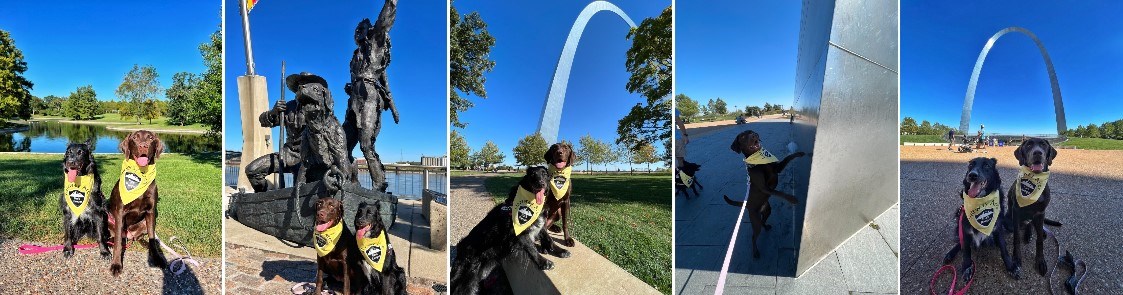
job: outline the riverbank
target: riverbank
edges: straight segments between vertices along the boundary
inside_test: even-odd
[[[72,120],[68,118],[40,116],[33,117],[30,121],[57,121],[61,123],[92,125],[104,126],[109,130],[129,132],[139,130],[147,130],[162,133],[189,134],[207,134],[209,130],[206,126],[200,124],[184,125],[186,126],[168,125],[166,117],[153,120],[149,124],[147,120],[141,120],[139,124],[134,120],[123,120],[119,115],[113,114],[105,114],[94,120]]]

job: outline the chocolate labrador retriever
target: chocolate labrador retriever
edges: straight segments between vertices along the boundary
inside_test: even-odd
[[[64,257],[70,258],[74,252],[74,246],[79,239],[87,236],[96,240],[100,248],[100,253],[103,258],[109,258],[111,253],[108,244],[110,236],[108,226],[104,195],[101,189],[101,175],[92,153],[92,141],[88,140],[84,143],[70,143],[66,150],[62,167],[65,175],[64,190],[59,199],[59,207],[63,216],[64,247],[63,252]]]
[[[772,226],[765,224],[771,213],[771,207],[768,201],[769,197],[774,195],[782,198],[792,204],[800,203],[794,196],[775,189],[778,183],[778,175],[792,159],[806,155],[802,152],[796,152],[779,161],[765,164],[751,165],[747,166],[748,177],[750,182],[748,190],[746,209],[753,227],[752,243],[754,259],[760,257],[756,244],[761,229],[770,230]],[[738,135],[731,144],[730,149],[748,158],[762,150],[759,134],[751,130],[746,130]],[[728,196],[722,195],[726,202],[731,205],[740,207],[744,202],[731,200]]]
[[[957,209],[956,218],[958,242],[945,255],[943,264],[950,264],[961,250],[963,254],[960,271],[961,276],[964,281],[970,280],[974,272],[972,253],[980,248],[985,244],[997,244],[1006,269],[1016,278],[1020,278],[1020,267],[1014,263],[1007,251],[1005,238],[1006,230],[1006,221],[1010,214],[1006,211],[1006,195],[1001,192],[1001,180],[997,168],[997,159],[991,158],[978,157],[969,162],[967,171],[962,181],[963,189],[958,197],[963,201],[962,209]]]
[[[111,272],[115,277],[122,272],[126,240],[136,240],[142,235],[148,235],[148,263],[151,267],[166,268],[168,262],[159,246],[155,230],[157,215],[158,189],[155,177],[156,164],[164,149],[163,143],[154,132],[140,130],[131,133],[121,141],[119,147],[125,157],[121,177],[113,188],[108,207],[108,219],[112,228],[113,250]]]
[[[576,158],[571,145],[565,141],[551,145],[544,155],[544,159],[549,166],[550,178],[550,197],[546,198],[550,209],[545,226],[552,232],[563,232],[562,244],[568,247],[572,247],[576,244],[569,231],[570,199],[572,192],[572,179],[569,172]],[[565,249],[557,248],[559,257],[568,257],[569,253]],[[554,222],[562,220],[562,226],[558,227]]]
[[[1010,197],[1008,201],[1011,213],[1011,220],[1015,226],[1011,229],[1014,233],[1014,262],[1020,268],[1021,264],[1021,245],[1020,240],[1027,244],[1036,232],[1036,245],[1035,268],[1040,275],[1046,275],[1046,265],[1043,249],[1046,238],[1044,225],[1061,226],[1061,223],[1045,218],[1045,211],[1050,201],[1050,190],[1048,184],[1049,167],[1057,155],[1057,152],[1046,139],[1030,138],[1022,143],[1014,152],[1020,168],[1019,176],[1009,190]]]
[[[354,234],[343,225],[343,203],[339,199],[327,197],[318,199],[315,205],[316,209],[316,224],[313,245],[317,253],[316,289],[314,294],[320,294],[324,288],[324,274],[330,276],[334,279],[343,283],[343,293],[360,292],[364,289],[367,283],[359,265],[360,261],[359,251]]]

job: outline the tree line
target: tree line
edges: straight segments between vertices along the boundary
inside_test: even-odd
[[[911,117],[905,117],[902,121],[900,127],[900,135],[945,135],[948,131],[953,129],[952,127],[939,123],[932,123],[927,120],[924,120],[918,125],[915,119]]]
[[[730,115],[748,115],[750,116],[758,114],[763,115],[776,114],[785,112],[784,106],[780,104],[774,104],[766,102],[763,106],[746,106],[742,109],[737,106],[730,108],[725,100],[719,97],[715,99],[709,99],[704,105],[684,94],[677,94],[675,97],[677,108],[682,116],[686,118],[703,117],[710,117]]]
[[[200,43],[199,50],[206,70],[199,74],[184,72],[174,74],[172,86],[164,91],[158,82],[159,75],[154,66],[134,64],[131,70],[126,73],[114,94],[120,100],[100,100],[92,85],[80,86],[65,97],[51,95],[37,97],[30,94],[33,84],[22,76],[27,69],[22,53],[15,45],[8,32],[0,30],[0,66],[0,107],[0,120],[9,118],[30,119],[32,114],[47,116],[59,116],[77,120],[94,120],[105,114],[117,114],[124,120],[135,120],[139,125],[142,120],[152,121],[166,115],[168,124],[177,125],[204,124],[214,135],[221,131],[222,36],[219,29],[209,36],[210,40]],[[166,100],[159,99],[162,93]]]
[[[1108,139],[1123,140],[1123,119],[1102,123],[1098,125],[1096,124],[1080,125],[1074,129],[1068,129],[1065,133],[1066,137],[1089,138],[1097,138]]]
[[[581,137],[576,145],[570,143],[574,150],[576,157],[576,161],[570,164],[574,166],[585,165],[586,171],[596,171],[594,165],[601,165],[602,171],[608,171],[609,164],[629,164],[629,171],[633,170],[632,165],[646,164],[649,171],[650,164],[663,162],[665,157],[656,152],[655,147],[649,144],[644,144],[634,151],[630,146],[619,144],[612,144],[593,138],[590,134]],[[506,161],[506,155],[499,149],[495,143],[489,140],[478,150],[473,152],[464,137],[455,130],[452,130],[450,145],[451,155],[451,167],[461,169],[513,169],[514,167],[498,165]],[[538,132],[521,138],[512,151],[516,165],[523,166],[542,165],[546,164],[543,156],[550,146]]]

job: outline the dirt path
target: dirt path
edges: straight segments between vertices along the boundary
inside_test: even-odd
[[[190,265],[188,270],[177,276],[169,271],[147,267],[147,250],[142,245],[132,246],[125,254],[124,271],[120,277],[114,277],[109,273],[110,261],[102,258],[96,248],[77,250],[73,257],[66,259],[57,251],[34,255],[23,255],[18,253],[18,247],[27,242],[20,240],[2,240],[0,244],[0,293],[7,294],[17,293],[38,294],[106,294],[114,293],[149,294],[161,293],[166,294],[220,294],[221,258],[194,258],[202,264],[198,267]]]
[[[451,213],[451,227],[449,244],[454,245],[458,242],[494,207],[496,203],[487,191],[484,184],[488,176],[480,175],[472,175],[474,176],[453,177],[451,181],[450,201]]]

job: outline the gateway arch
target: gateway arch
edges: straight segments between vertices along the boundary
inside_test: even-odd
[[[582,10],[571,28],[563,48],[555,70],[542,112],[541,120],[537,130],[549,144],[557,142],[562,109],[573,60],[582,34],[589,20],[597,13],[603,11],[609,11],[623,19],[633,29],[637,25],[618,7],[606,1],[593,1]]]
[[[1043,44],[1033,32],[1021,27],[1008,27],[991,36],[983,48],[974,66],[967,90],[961,117],[961,121],[959,131],[963,134],[968,134],[974,97],[976,89],[976,85],[984,62],[990,50],[999,38],[1009,33],[1014,32],[1021,33],[1031,38],[1038,48],[1043,58],[1046,65],[1052,91],[1057,124],[1057,135],[1062,137],[1067,127],[1059,83],[1051,59],[1046,50]]]

